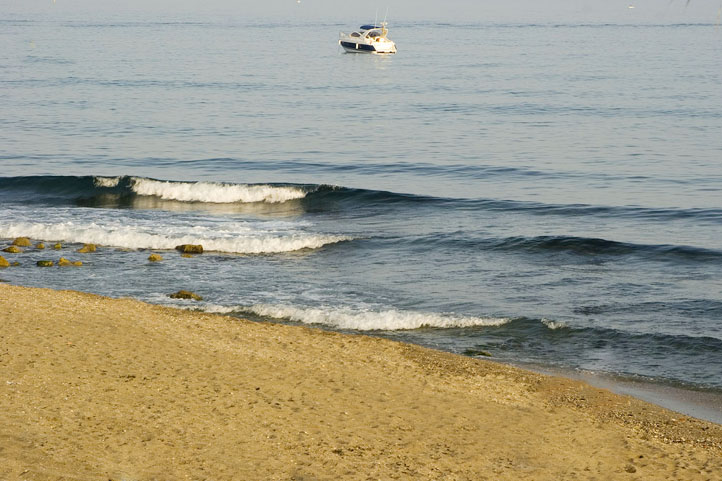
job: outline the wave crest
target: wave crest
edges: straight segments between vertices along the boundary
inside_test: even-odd
[[[120,177],[105,177],[97,176],[93,178],[93,182],[96,187],[105,188],[112,188],[117,187],[121,179]]]
[[[68,243],[91,243],[119,248],[172,250],[179,244],[201,244],[208,251],[236,254],[271,254],[298,251],[306,249],[317,249],[330,244],[353,240],[349,236],[314,233],[292,233],[287,235],[266,233],[253,233],[212,238],[210,232],[202,232],[197,234],[181,233],[160,233],[138,226],[110,226],[93,223],[81,224],[70,222],[56,224],[20,223],[0,227],[0,238],[11,238],[23,236],[45,241],[62,241]]]
[[[279,203],[303,198],[308,194],[300,187],[264,185],[236,184],[229,184],[209,182],[179,182],[163,181],[134,177],[132,181],[131,189],[135,194],[145,196],[154,196],[166,200],[189,202],[220,203],[254,203],[258,202]]]
[[[541,323],[551,330],[563,329],[567,329],[569,327],[566,322],[558,321],[554,321],[549,319],[543,318],[542,317],[541,322]]]
[[[362,331],[383,330],[410,330],[425,327],[448,328],[484,326],[501,326],[511,321],[506,318],[460,316],[456,315],[408,311],[403,311],[392,309],[375,311],[367,310],[355,310],[339,307],[335,308],[327,307],[314,308],[285,305],[257,304],[243,309],[241,311],[259,316],[292,321],[308,324],[319,324],[341,329],[350,329]],[[233,311],[225,309],[226,313]],[[222,312],[217,310],[213,312]]]

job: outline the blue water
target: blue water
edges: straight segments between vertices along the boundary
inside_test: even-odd
[[[722,390],[722,44],[714,24],[520,24],[400,21],[391,24],[390,37],[397,42],[399,54],[384,57],[341,53],[336,43],[338,31],[358,27],[339,18],[321,22],[267,21],[230,17],[143,17],[28,15],[16,12],[0,18],[0,242],[5,245],[22,234],[49,247],[2,255],[21,265],[0,271],[1,279],[20,285],[67,288],[248,317],[391,337],[453,352],[517,363],[596,372],[695,389]],[[36,260],[63,257],[84,262],[82,268],[36,268]],[[179,289],[193,290],[205,298],[198,304],[166,297]],[[206,254],[181,258],[175,245],[203,244]],[[101,245],[95,254],[76,253],[83,242]],[[164,255],[163,263],[147,262],[150,251]],[[63,250],[48,249],[59,240]]]

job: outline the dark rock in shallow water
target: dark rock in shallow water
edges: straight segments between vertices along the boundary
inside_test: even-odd
[[[32,245],[28,237],[18,237],[13,241],[12,245],[22,247],[28,247]]]
[[[94,244],[85,244],[82,248],[78,249],[78,251],[76,252],[82,253],[86,253],[95,252],[97,248],[98,247]]]
[[[192,292],[184,290],[181,290],[177,292],[169,295],[170,298],[177,299],[190,299],[198,301],[202,301],[203,297]]]
[[[159,254],[152,253],[148,258],[149,261],[152,262],[159,262],[163,260],[163,257]]]
[[[65,258],[61,257],[58,262],[58,266],[82,266],[82,262],[80,261],[71,261]]]
[[[190,254],[202,254],[203,252],[203,245],[198,245],[185,244],[177,246],[176,245],[176,250],[178,250],[183,253]]]
[[[40,250],[45,249],[45,244],[41,242],[40,242],[36,244],[35,248]]]
[[[480,356],[489,357],[493,357],[492,354],[487,351],[475,349],[468,349],[463,352],[464,355],[469,356],[476,357]]]
[[[35,264],[39,267],[52,267],[54,264],[54,262],[49,260],[40,260]]]
[[[9,267],[10,265],[9,261],[7,261],[4,257],[0,256],[0,267]]]
[[[62,249],[62,244],[58,242],[59,243],[54,244],[53,249],[58,250]]]
[[[14,253],[20,253],[23,251],[14,245],[12,245],[1,250],[5,251],[3,252]]]

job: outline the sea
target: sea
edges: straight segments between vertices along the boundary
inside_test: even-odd
[[[0,14],[0,242],[4,248],[20,235],[47,246],[1,255],[19,265],[0,270],[0,279],[17,285],[76,290],[246,318],[389,338],[455,353],[538,369],[581,374],[720,397],[722,391],[722,33],[712,17],[708,23],[500,22],[390,20],[389,37],[397,43],[397,55],[345,54],[337,44],[339,31],[350,31],[374,18],[327,18],[322,21],[281,17],[29,13],[17,10]],[[37,268],[37,260],[82,260],[82,267]],[[175,246],[200,243],[205,253],[183,258]],[[203,301],[173,300],[168,295],[182,289],[201,294]],[[99,245],[95,253],[76,252],[86,242]],[[147,260],[151,252],[163,256],[161,263]],[[722,420],[722,403],[711,416]]]

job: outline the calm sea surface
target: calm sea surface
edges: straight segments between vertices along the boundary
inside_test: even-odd
[[[722,43],[714,25],[441,24],[401,22],[389,25],[400,52],[393,56],[343,54],[336,43],[338,31],[356,29],[356,23],[277,23],[228,18],[82,18],[15,14],[0,16],[0,241],[5,248],[18,235],[64,247],[2,255],[21,266],[1,270],[0,278],[21,285],[66,288],[249,317],[387,336],[444,350],[524,364],[598,372],[693,389],[722,390]],[[63,258],[83,261],[83,268],[36,268],[36,260]],[[175,245],[202,244],[208,252],[192,258],[179,257]],[[182,288],[204,296],[201,303],[170,300],[167,295]],[[94,255],[75,252],[84,242],[102,245]],[[147,262],[150,251],[164,255],[163,263]]]

